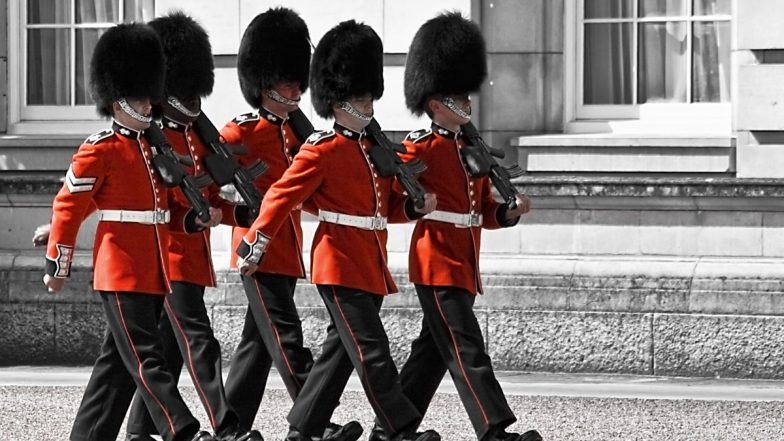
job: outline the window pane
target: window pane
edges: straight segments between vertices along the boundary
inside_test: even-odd
[[[70,23],[70,1],[58,0],[28,0],[27,5],[27,22],[30,24],[57,24]],[[1,7],[5,8],[5,5]]]
[[[731,14],[731,0],[694,0],[694,15],[727,15]]]
[[[694,102],[730,102],[730,38],[731,28],[729,22],[723,21],[721,22],[695,22],[693,26],[693,68],[692,93]]]
[[[116,23],[119,19],[119,0],[76,0],[75,6],[76,10],[76,23]]]
[[[640,24],[639,41],[639,80],[638,103],[663,102],[686,102],[687,60],[687,46],[686,33],[687,27],[685,22],[668,22],[664,23],[650,23]]]
[[[640,0],[639,7],[639,13],[641,17],[681,16],[686,15],[686,0]]]
[[[627,18],[632,17],[632,0],[585,0],[584,5],[584,17],[589,19],[592,18]]]
[[[75,77],[76,75],[75,88],[76,105],[82,105],[94,103],[90,95],[89,87],[90,61],[96,44],[100,36],[105,30],[103,29],[89,29],[81,30],[76,30]]]
[[[154,13],[154,0],[125,0],[124,5],[124,21],[127,22],[139,21],[143,22],[147,22],[155,18]]]
[[[632,104],[632,37],[633,25],[626,23],[616,23],[612,24],[585,24],[584,73],[583,89],[584,93],[584,104]]]
[[[28,34],[27,61],[27,105],[69,105],[70,70],[69,65],[69,37],[68,30],[58,29],[29,29]]]

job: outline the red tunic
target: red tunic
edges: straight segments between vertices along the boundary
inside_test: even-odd
[[[372,144],[363,135],[337,125],[335,131],[317,132],[304,144],[287,171],[268,191],[263,201],[260,215],[244,238],[249,244],[256,240],[256,231],[274,240],[280,227],[285,224],[289,213],[294,207],[309,198],[308,204],[314,208],[339,213],[360,216],[387,216],[389,222],[406,222],[410,220],[406,214],[406,196],[392,191],[394,178],[379,177],[366,153]],[[366,230],[322,221],[316,229],[311,252],[312,283],[348,287],[380,295],[395,293],[397,289],[387,268],[387,230]],[[262,262],[272,256],[265,255]]]
[[[432,129],[412,132],[407,136],[403,143],[407,150],[406,159],[417,157],[425,163],[427,170],[417,177],[428,193],[435,193],[437,197],[437,210],[466,214],[480,213],[483,217],[483,229],[497,229],[502,227],[497,218],[501,204],[493,199],[489,177],[474,178],[470,176],[463,165],[459,149],[465,144],[455,133],[434,125]],[[460,228],[448,223],[420,218],[414,228],[409,253],[409,275],[412,283],[433,286],[457,286],[475,294],[482,292],[479,265],[481,227]]]
[[[140,133],[121,126],[115,122],[112,129],[97,133],[88,138],[74,155],[63,186],[54,200],[52,222],[46,257],[50,263],[54,262],[55,277],[69,276],[70,258],[81,223],[92,209],[148,211],[169,209],[168,191],[150,163],[152,155],[149,146]],[[118,291],[163,294],[170,293],[168,244],[170,227],[184,232],[185,216],[189,210],[172,201],[172,217],[169,225],[106,221],[99,222],[95,236],[93,253],[94,275],[94,289],[100,291]]]
[[[254,182],[263,196],[284,173],[291,163],[296,150],[300,144],[286,120],[262,108],[259,114],[245,114],[237,117],[226,125],[220,132],[226,143],[244,145],[248,150],[248,155],[239,157],[241,164],[246,165],[260,159],[268,165],[269,169]],[[295,208],[290,210],[274,239],[269,245],[266,255],[257,271],[304,278],[305,272],[302,257],[302,246],[301,209]],[[243,235],[248,231],[244,228],[235,228],[232,235],[232,249],[236,249]]]
[[[186,282],[202,286],[215,287],[216,283],[211,254],[210,239],[210,228],[191,234],[183,232],[172,232],[169,249],[170,269],[170,277],[171,281]],[[190,157],[193,162],[193,167],[186,167],[186,171],[191,174],[198,175],[205,173],[204,158],[212,152],[203,142],[193,129],[192,125],[186,125],[164,118],[163,123],[163,131],[169,143],[178,154]],[[235,214],[236,205],[220,197],[220,190],[215,184],[204,188],[203,193],[213,207],[219,208],[222,212],[222,224],[237,225]],[[184,206],[188,205],[187,199],[179,187],[170,190],[178,202]]]

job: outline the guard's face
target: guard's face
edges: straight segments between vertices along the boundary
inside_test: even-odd
[[[302,93],[300,89],[301,83],[298,81],[282,81],[275,84],[271,89],[262,91],[262,106],[276,114],[283,116],[298,109]]]
[[[302,93],[300,89],[301,85],[299,81],[286,81],[277,83],[273,89],[284,98],[294,101],[299,101],[301,97]]]
[[[201,99],[198,95],[194,97],[174,97],[176,100],[184,109],[178,108],[172,104],[167,100],[162,103],[162,108],[165,116],[181,123],[186,124],[194,122],[201,110]]]
[[[113,103],[114,117],[120,124],[133,130],[140,131],[147,129],[151,123],[141,121],[122,110],[117,102]],[[139,115],[146,118],[150,117],[152,112],[152,104],[149,97],[136,97],[132,98],[126,98],[126,100],[131,109]]]
[[[451,108],[442,100],[442,102],[450,111],[453,117],[453,121],[459,125],[465,124],[469,122],[472,109],[470,95],[466,94],[456,94],[452,95],[447,95],[443,97],[446,99],[451,100],[452,105],[458,110]]]
[[[346,101],[358,111],[368,116],[372,116],[374,109],[374,100],[371,94],[366,94],[361,96],[351,98]]]

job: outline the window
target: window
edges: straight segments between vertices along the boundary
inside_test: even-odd
[[[729,115],[730,81],[731,0],[573,0],[573,22],[567,16],[567,23],[574,23],[573,85],[574,119],[642,119],[647,115],[669,115],[681,118],[690,114],[703,118],[709,115]]]
[[[10,35],[17,40],[11,42],[11,55],[17,68],[12,75],[10,91],[17,91],[12,109],[18,113],[12,115],[11,122],[58,120],[97,120],[89,89],[89,64],[95,44],[104,30],[120,22],[145,21],[153,17],[153,0],[23,0],[11,2],[9,24],[16,22],[18,27],[10,29]]]

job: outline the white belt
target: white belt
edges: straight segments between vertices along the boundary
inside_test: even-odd
[[[319,220],[340,225],[349,226],[367,230],[381,230],[386,229],[387,221],[387,217],[377,216],[358,216],[339,213],[323,210],[319,210],[318,217]]]
[[[425,215],[423,219],[433,220],[453,224],[457,227],[467,228],[470,227],[481,227],[483,222],[483,218],[481,214],[467,214],[436,210]]]
[[[149,211],[115,210],[98,210],[99,221],[109,221],[148,224],[164,224],[170,222],[170,213],[168,210],[164,211],[161,210]]]

